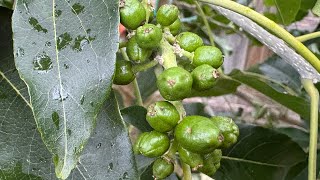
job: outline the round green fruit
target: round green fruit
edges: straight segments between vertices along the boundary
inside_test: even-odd
[[[146,24],[144,25],[139,27],[136,32],[136,38],[138,45],[142,48],[146,49],[150,49],[158,47],[160,42],[162,38],[162,30],[158,27],[152,24]]]
[[[168,26],[175,22],[178,19],[179,11],[177,6],[168,4],[164,4],[166,5],[163,5],[158,9],[156,18],[158,23],[162,26]]]
[[[153,172],[153,178],[157,180],[164,179],[172,174],[174,170],[174,165],[173,163],[161,158],[158,158],[153,164],[153,168],[152,166]]]
[[[172,130],[177,124],[180,119],[180,117],[179,113],[175,107],[175,106],[170,103],[171,102],[163,101],[159,101],[152,104],[148,107],[147,112],[146,118],[148,122],[152,128],[159,132],[167,132]]]
[[[142,4],[137,0],[123,0],[124,6],[120,8],[120,20],[121,24],[125,26],[128,30],[129,29],[133,30],[138,28],[146,19],[146,11]]]
[[[224,137],[224,140],[221,146],[221,148],[227,148],[236,143],[239,135],[239,129],[238,127],[231,118],[220,116],[213,116],[215,117],[211,117],[211,119],[221,131]]]
[[[168,149],[170,145],[170,141],[167,135],[164,134],[156,131],[152,131],[150,132],[146,132],[141,135],[141,139],[139,141],[138,149],[141,154],[147,157],[158,157],[164,154]]]
[[[114,76],[113,83],[119,85],[126,85],[130,83],[135,79],[135,75],[133,71],[132,70],[132,66],[131,62],[122,60],[118,61],[116,63],[115,75]]]
[[[195,68],[191,73],[193,80],[193,88],[200,91],[209,89],[213,87],[215,85],[218,74],[217,70],[212,67],[212,66],[205,64],[204,64]]]
[[[183,32],[178,35],[176,39],[178,44],[179,44],[181,48],[189,52],[193,52],[194,51],[198,48],[202,46],[203,46],[203,39],[202,41],[201,37],[194,33],[190,32]]]
[[[203,156],[204,161],[203,162],[203,166],[201,166],[198,170],[203,173],[209,176],[215,175],[214,174],[220,166],[220,162],[222,157],[222,151],[219,149],[217,149],[212,152]]]
[[[194,53],[193,62],[192,62],[195,66],[199,66],[205,64],[207,64],[217,69],[223,64],[223,56],[221,51],[217,48],[213,46],[202,46],[198,48],[197,48]]]
[[[136,40],[136,37],[134,36],[130,38],[127,44],[126,51],[129,58],[131,60],[137,63],[139,63],[143,62],[151,56],[152,52],[152,50],[148,49],[144,49],[139,46]]]
[[[163,71],[159,76],[157,80],[157,86],[159,90],[162,97],[170,101],[182,100],[183,99],[187,97],[191,94],[192,84],[193,80],[191,74],[187,71],[180,67],[173,67]]]
[[[139,150],[139,145],[142,138],[143,140],[143,136],[147,134],[148,133],[143,133],[139,135],[139,136],[135,142],[133,146],[133,150],[134,154],[139,155],[137,154],[141,154]]]
[[[183,119],[181,123],[176,126],[175,131],[175,138],[179,143],[184,148],[195,153],[204,154],[211,152],[217,148],[222,144],[224,138],[217,126],[208,118],[200,116],[188,116]]]
[[[196,168],[197,170],[197,168],[202,166],[203,164],[203,159],[202,155],[198,154],[199,153],[194,153],[186,149],[181,146],[179,146],[178,150],[180,159],[185,163],[189,165],[190,165],[191,168]]]
[[[182,24],[180,18],[177,18],[177,20],[169,26],[169,31],[170,29],[171,34],[175,36],[175,35],[179,34],[179,33],[181,29]]]

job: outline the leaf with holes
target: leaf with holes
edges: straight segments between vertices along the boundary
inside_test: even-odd
[[[0,24],[2,25],[0,29],[0,142],[6,145],[0,147],[0,179],[41,179],[56,180],[52,156],[43,143],[36,126],[29,101],[29,97],[25,83],[21,80],[15,68],[12,49],[11,16],[11,11],[5,9],[0,7]],[[137,174],[136,167],[127,130],[120,116],[118,106],[113,96],[112,96],[105,102],[102,110],[97,117],[97,127],[92,134],[80,158],[80,162],[72,172],[68,179],[121,179],[137,179]]]
[[[240,136],[237,143],[232,147],[223,152],[223,158],[221,162],[221,166],[215,176],[216,179],[233,180],[235,179],[240,180],[272,180],[285,179],[289,170],[297,164],[303,162],[307,159],[307,156],[303,150],[293,141],[287,136],[265,128],[253,126],[240,126]],[[302,171],[305,166],[294,169],[297,173]]]
[[[98,113],[109,94],[114,70],[115,56],[118,46],[118,25],[119,21],[118,6],[118,0],[89,1],[85,0],[71,1],[26,0],[17,2],[13,17],[13,35],[16,66],[21,78],[25,81],[29,90],[32,108],[42,138],[48,149],[53,155],[56,169],[56,173],[59,178],[65,179],[76,165],[81,154],[93,130]]]

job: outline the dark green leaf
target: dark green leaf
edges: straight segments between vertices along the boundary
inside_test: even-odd
[[[217,81],[217,82],[214,87],[208,90],[203,91],[199,91],[193,90],[192,93],[191,97],[195,97],[202,96],[200,97],[213,96],[219,96],[227,94],[230,94],[236,92],[237,88],[237,87],[241,84],[237,82],[232,80],[221,78]]]
[[[285,180],[304,180],[308,179],[308,159],[305,160],[305,161],[298,164],[291,168]],[[320,165],[320,154],[318,150],[317,155],[317,172],[319,172],[320,168],[319,163]],[[300,169],[303,169],[301,172]],[[319,177],[319,174],[316,175]]]
[[[278,13],[284,25],[288,25],[294,21],[296,16],[299,11],[301,2],[301,0],[289,0],[291,1],[285,0],[274,0],[275,2],[276,8],[277,6]]]
[[[283,60],[278,56],[273,56],[269,58],[265,61],[265,62],[249,69],[250,72],[253,72],[265,75],[267,77],[270,79],[277,81],[282,84],[289,87],[293,91],[292,93],[296,94],[300,94],[301,93],[302,83],[301,85],[300,75],[297,71],[297,70]],[[271,86],[274,84],[270,84]]]
[[[296,128],[288,127],[282,127],[284,128],[280,128],[274,129],[280,133],[284,134],[288,136],[294,141],[298,144],[299,144],[301,148],[306,149],[308,148],[309,144],[309,133],[305,131]]]
[[[121,110],[121,114],[125,122],[130,124],[134,126],[143,132],[145,132],[152,131],[153,129],[148,123],[146,119],[147,110],[143,107],[139,106],[132,106]]]
[[[205,105],[202,103],[190,103],[186,104],[183,104],[184,107],[186,112],[187,116],[195,115],[206,116],[208,117],[209,115],[205,112],[204,107],[205,109]]]
[[[223,152],[224,157],[221,162],[221,166],[215,176],[216,180],[277,180],[285,178],[290,168],[297,164],[306,160],[306,155],[302,149],[293,141],[287,136],[265,128],[253,126],[240,126],[240,136],[237,144]],[[296,172],[301,172],[304,167],[296,168]]]
[[[19,76],[14,66],[12,47],[11,18],[11,11],[1,8],[0,9],[0,48],[0,144],[0,179],[7,180],[35,180],[42,179],[53,180],[57,179],[55,175],[52,157],[42,141],[35,122],[28,100],[29,98],[26,86]],[[97,127],[94,131],[80,158],[80,162],[72,173],[69,179],[91,179],[95,180],[106,179],[126,179],[136,179],[137,175],[135,163],[127,130],[120,116],[116,101],[112,97],[105,103],[103,108],[97,119]],[[74,133],[69,131],[68,133]]]
[[[14,0],[0,0],[0,7],[5,7],[6,8],[13,9]]]
[[[118,8],[118,0],[98,1],[88,1],[84,0],[76,1],[23,0],[17,2],[13,17],[13,23],[15,59],[18,72],[28,86],[33,112],[43,139],[49,150],[57,160],[55,164],[58,177],[66,178],[77,163],[82,151],[94,128],[97,115],[110,92],[115,60],[115,53],[118,47],[118,25],[119,21]]]
[[[140,72],[138,78],[137,78],[139,86],[139,87],[143,100],[145,100],[157,90],[157,86],[156,83],[157,79],[154,70],[154,68],[152,68],[148,70],[143,72]]]
[[[257,76],[254,74],[246,72],[242,72],[238,70],[234,70],[230,75],[232,78],[237,80],[253,88],[266,95],[272,99],[283,105],[297,113],[306,119],[309,119],[310,113],[310,106],[309,101],[304,98],[292,95],[290,95],[288,91],[283,88],[287,86],[281,86],[273,83],[266,77]],[[269,85],[272,84],[274,85]],[[277,88],[274,87],[276,86]]]

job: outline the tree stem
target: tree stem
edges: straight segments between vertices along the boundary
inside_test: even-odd
[[[192,177],[191,170],[190,166],[183,162],[182,161],[183,176],[183,180],[192,180]]]
[[[276,35],[287,43],[296,51],[303,57],[319,72],[320,72],[320,60],[305,46],[292,35],[287,31],[273,21],[253,10],[248,7],[242,5],[238,3],[234,2],[230,0],[199,0],[199,1],[219,6],[231,10],[249,18],[250,19],[259,24],[268,30]]]
[[[317,172],[316,168],[317,158],[317,149],[318,129],[318,111],[319,97],[319,93],[317,89],[314,85],[311,79],[302,79],[302,83],[305,89],[309,95],[311,100],[310,129],[309,149],[308,170],[308,180],[316,180]]]
[[[212,46],[215,46],[214,39],[214,37],[212,31],[210,27],[207,19],[206,16],[203,11],[200,5],[196,0],[195,3],[195,4],[199,13],[200,13],[200,15],[205,25],[209,38],[210,42]]]
[[[134,89],[136,100],[137,105],[142,106],[143,106],[143,102],[140,91],[137,79],[136,77],[133,81]]]
[[[303,42],[313,39],[318,38],[320,38],[320,31],[316,32],[315,32],[300,36],[296,38],[298,41]]]

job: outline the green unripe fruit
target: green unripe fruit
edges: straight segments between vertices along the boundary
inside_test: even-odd
[[[196,50],[198,48],[202,46],[203,46],[203,39],[202,41],[201,37],[194,33],[190,32],[183,32],[178,35],[176,39],[178,44],[179,44],[181,48],[187,51],[192,52]]]
[[[152,169],[153,169],[153,178],[157,180],[163,179],[169,176],[173,173],[174,169],[174,164],[172,162],[168,162],[167,160],[160,158],[154,162]]]
[[[175,131],[175,138],[179,143],[184,148],[195,153],[204,154],[211,152],[217,148],[222,144],[224,138],[217,126],[209,119],[205,117],[199,116],[188,116],[183,119],[181,123],[176,126]]]
[[[170,141],[167,135],[164,134],[156,131],[152,131],[150,132],[146,132],[141,135],[142,136],[139,142],[138,148],[140,153],[145,156],[148,157],[158,157],[164,154],[168,149],[170,145]]]
[[[218,48],[211,46],[202,46],[198,48],[197,48],[194,53],[193,63],[195,66],[199,66],[205,64],[207,64],[217,69],[223,64],[223,57],[222,53]]]
[[[180,33],[181,28],[182,24],[180,18],[177,18],[177,20],[169,26],[169,29],[172,35],[174,35],[174,36]]]
[[[139,150],[139,145],[142,138],[143,140],[143,136],[147,134],[148,133],[143,133],[141,134],[140,134],[133,146],[133,150],[134,154],[139,155],[137,154],[141,154]]]
[[[170,101],[182,100],[183,99],[187,97],[191,94],[192,84],[193,80],[191,74],[187,71],[180,67],[173,67],[163,71],[159,76],[157,80],[157,86],[159,90],[162,97]]]
[[[201,166],[203,165],[203,159],[202,155],[198,154],[199,153],[194,153],[186,149],[181,146],[179,146],[178,150],[180,159],[185,163],[189,165],[192,168],[196,168],[196,169]]]
[[[129,29],[133,30],[138,28],[146,19],[146,11],[142,4],[137,0],[124,0],[124,6],[120,8],[120,20],[121,24],[125,26],[128,30]]]
[[[227,148],[236,143],[239,135],[239,129],[238,127],[231,118],[220,116],[213,116],[215,117],[211,117],[211,119],[221,131],[224,137],[224,140],[221,146],[221,148]]]
[[[138,45],[142,48],[146,49],[150,49],[158,47],[160,42],[162,38],[162,30],[158,27],[152,24],[146,24],[144,25],[139,27],[136,32],[136,38]]]
[[[132,66],[131,62],[122,60],[118,61],[116,63],[115,75],[114,76],[113,83],[119,85],[126,85],[130,83],[135,79],[135,75],[133,71],[132,70]]]
[[[218,71],[211,66],[206,64],[204,64],[195,68],[191,73],[193,80],[193,88],[200,91],[209,89],[211,88],[215,85],[217,77],[218,77]]]
[[[220,166],[220,162],[222,157],[222,151],[219,149],[217,149],[212,152],[208,154],[204,155],[203,160],[204,158],[203,165],[198,170],[203,173],[209,176],[215,175],[214,174]]]
[[[134,36],[130,38],[127,44],[126,51],[129,58],[131,60],[138,63],[143,62],[151,56],[152,52],[152,50],[148,49],[144,49],[139,46],[136,40],[136,37]]]
[[[163,5],[158,9],[156,18],[158,23],[163,26],[168,26],[175,22],[178,17],[179,13],[177,6],[173,5],[172,5],[167,4]]]
[[[180,119],[180,117],[179,113],[175,107],[175,106],[170,103],[171,102],[164,101],[160,101],[150,105],[147,110],[148,110],[146,117],[146,118],[148,122],[152,128],[159,132],[167,132],[172,130],[177,124]]]

